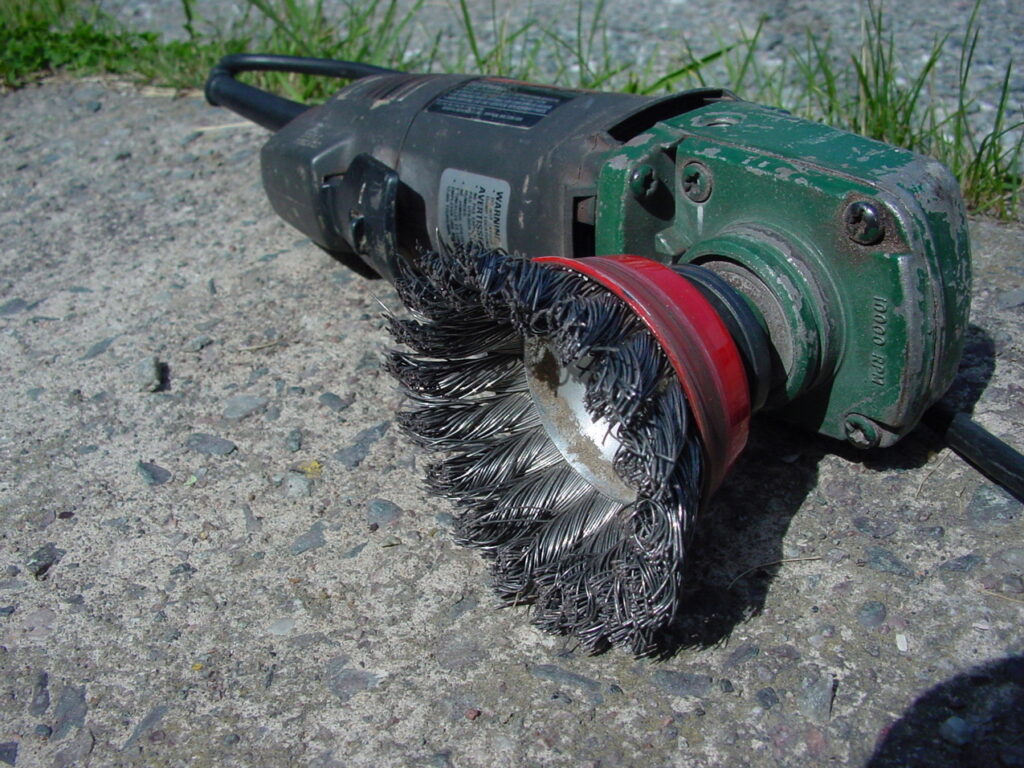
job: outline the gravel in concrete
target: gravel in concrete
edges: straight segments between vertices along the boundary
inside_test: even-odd
[[[1024,696],[1023,508],[921,430],[887,451],[867,455],[763,419],[756,424],[747,452],[713,502],[694,552],[694,592],[686,594],[675,653],[662,660],[637,660],[617,651],[594,657],[531,627],[527,608],[501,608],[487,589],[487,565],[449,540],[452,505],[423,492],[417,452],[387,425],[401,398],[372,364],[386,343],[377,300],[398,308],[389,287],[357,278],[275,218],[263,197],[257,160],[265,132],[204,105],[199,94],[143,90],[109,81],[55,81],[0,97],[0,308],[0,439],[0,694],[0,759],[20,765],[318,766],[500,765],[897,766],[916,753],[926,765],[1009,764],[1018,757]],[[992,432],[1024,446],[1024,315],[1004,297],[1024,287],[1022,228],[975,219],[974,316],[956,399]],[[141,391],[131,371],[143,355],[156,356],[172,373],[160,392]],[[65,554],[38,580],[27,567],[31,554],[50,544]],[[186,446],[196,433],[245,447],[214,457]],[[339,414],[318,400],[327,391],[359,395]],[[400,516],[378,507],[378,532],[367,530],[373,500],[395,504]],[[302,493],[286,493],[285,474],[310,480]],[[204,333],[217,342],[189,346]]]

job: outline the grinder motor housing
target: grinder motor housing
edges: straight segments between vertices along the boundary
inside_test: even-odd
[[[659,98],[553,88],[496,78],[455,75],[375,74],[357,80],[321,106],[307,109],[276,132],[261,151],[263,184],[276,212],[322,247],[362,273],[390,278],[420,251],[444,248],[502,249],[515,253],[578,257],[630,253],[668,264],[695,264],[715,272],[746,301],[769,338],[771,370],[756,402],[794,423],[863,448],[890,445],[909,431],[950,385],[959,363],[969,311],[970,259],[965,211],[954,177],[935,160],[744,101],[725,90],[701,89]]]

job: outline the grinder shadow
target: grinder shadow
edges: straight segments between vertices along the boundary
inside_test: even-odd
[[[971,323],[966,331],[965,346],[955,380],[943,398],[955,411],[973,412],[974,407],[987,387],[995,371],[995,343],[991,335],[984,329]]]
[[[657,658],[669,658],[684,649],[706,649],[726,641],[737,625],[759,614],[784,560],[783,543],[791,521],[818,483],[818,464],[829,453],[877,472],[922,468],[944,444],[940,436],[925,426],[918,427],[892,448],[862,451],[839,441],[806,433],[768,416],[753,421],[748,446],[704,514],[688,552],[684,592],[676,619],[660,639]],[[983,328],[970,325],[958,376],[943,399],[957,410],[970,413],[992,378],[995,366],[993,339]]]
[[[710,648],[726,640],[736,626],[761,612],[770,587],[783,561],[783,544],[790,522],[818,481],[818,464],[830,447],[829,442],[777,422],[761,419],[753,423],[748,446],[704,514],[688,552],[685,580],[687,588],[681,599],[677,618],[660,639],[658,657],[667,659],[683,649]]]

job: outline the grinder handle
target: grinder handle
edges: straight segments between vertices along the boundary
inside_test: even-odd
[[[302,104],[237,81],[234,76],[239,72],[254,71],[284,72],[353,80],[371,75],[394,74],[396,70],[356,62],[267,54],[233,54],[223,57],[211,71],[205,86],[205,94],[208,102],[215,106],[223,106],[274,132],[308,109],[309,105]]]

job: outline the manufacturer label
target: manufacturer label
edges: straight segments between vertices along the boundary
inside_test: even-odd
[[[529,129],[573,96],[554,89],[526,85],[514,82],[486,78],[469,81],[440,96],[429,106],[428,111],[489,123]]]
[[[450,168],[442,173],[438,197],[439,203],[439,228],[442,241],[454,246],[507,249],[507,216],[510,193],[510,185],[504,180]]]
[[[871,336],[872,342],[876,347],[885,348],[887,341],[888,319],[889,301],[884,297],[874,295],[871,307]],[[872,383],[877,386],[884,386],[886,382],[886,357],[880,352],[872,351],[870,355],[869,378]]]

